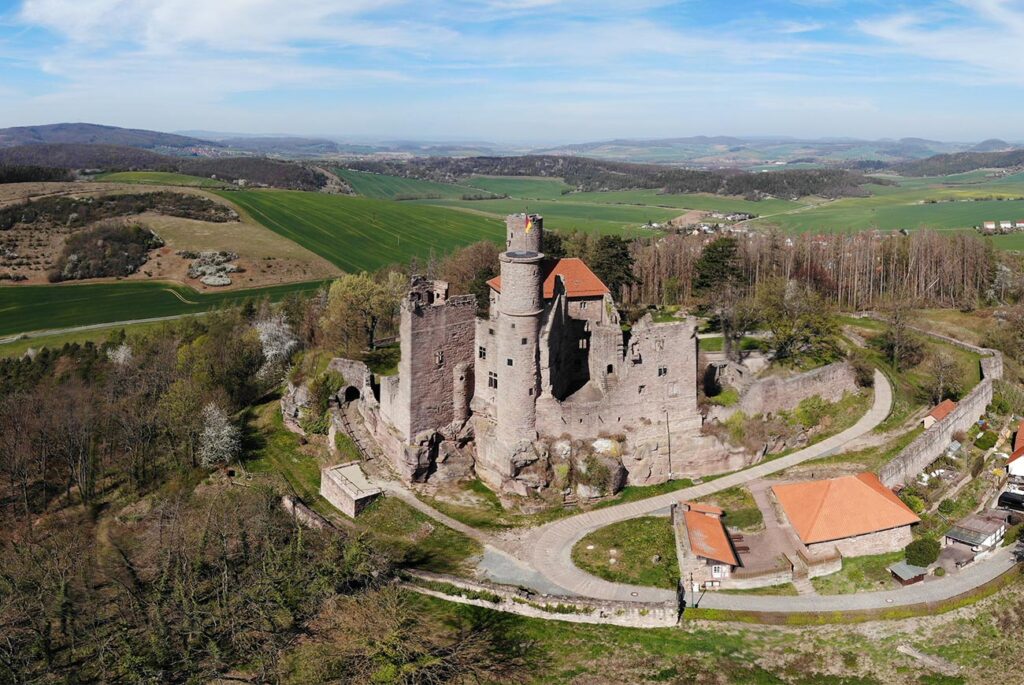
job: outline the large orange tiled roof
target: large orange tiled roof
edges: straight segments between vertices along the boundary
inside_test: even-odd
[[[823,542],[890,529],[919,522],[918,516],[887,488],[883,485],[875,474],[866,473],[825,480],[776,485],[772,490],[800,538],[806,544]]]
[[[543,296],[546,300],[554,297],[555,278],[559,276],[563,278],[568,297],[599,297],[610,292],[608,288],[590,269],[583,260],[576,258],[563,258],[544,262]],[[501,276],[488,280],[488,285],[496,291],[501,292]]]
[[[940,421],[956,408],[956,403],[951,400],[946,399],[932,409],[929,415],[937,421]]]
[[[735,566],[739,565],[738,561],[720,516],[721,510],[711,506],[710,509],[717,509],[717,515],[705,513],[706,505],[684,502],[692,508],[683,512],[683,516],[690,547],[693,553],[701,557]]]

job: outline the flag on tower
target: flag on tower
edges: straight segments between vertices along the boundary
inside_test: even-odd
[[[532,221],[532,217],[528,214],[526,218],[525,232],[528,233],[531,231],[533,225]]]

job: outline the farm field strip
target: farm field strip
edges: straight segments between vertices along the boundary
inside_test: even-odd
[[[502,224],[489,218],[429,205],[294,191],[230,191],[218,193],[224,198],[235,203],[264,226],[318,254],[342,269],[351,272],[376,269],[391,263],[408,261],[411,257],[426,258],[481,240],[501,241],[504,235]]]
[[[661,193],[657,190],[626,190],[624,191],[589,192],[572,193],[563,196],[562,200],[566,202],[583,202],[605,204],[637,205],[706,211],[743,212],[759,215],[772,214],[797,209],[808,205],[805,201],[798,202],[771,198],[759,201],[700,193],[672,194]]]
[[[26,332],[129,321],[202,312],[222,306],[265,297],[276,300],[292,292],[311,291],[321,286],[324,282],[309,282],[242,290],[202,293],[181,285],[163,282],[122,281],[97,283],[58,285],[0,286],[0,337]]]
[[[480,193],[479,189],[461,185],[443,183],[426,180],[365,172],[342,168],[336,168],[332,170],[350,185],[355,192],[364,197],[389,200],[423,198],[434,196],[457,199],[461,199],[463,195],[470,195]]]
[[[544,216],[546,228],[564,231],[575,230],[603,234],[614,234],[634,236],[649,235],[650,231],[640,227],[647,222],[665,222],[679,215],[681,211],[672,209],[596,203],[534,200],[501,199],[476,201],[428,200],[423,203],[478,213],[485,213],[499,219],[509,214],[527,211],[538,213]]]

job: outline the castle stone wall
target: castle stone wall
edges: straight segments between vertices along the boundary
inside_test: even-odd
[[[715,407],[708,413],[708,418],[723,421],[735,413],[740,411],[749,416],[794,409],[804,400],[817,395],[827,402],[839,402],[846,392],[858,392],[855,375],[851,366],[843,361],[785,378],[773,377],[756,380],[750,383],[738,404],[731,407]]]
[[[956,408],[940,421],[934,423],[905,448],[891,461],[880,469],[879,478],[888,487],[909,483],[933,461],[945,451],[956,432],[965,431],[985,413],[993,394],[993,381],[1002,377],[1003,369],[1002,355],[998,351],[974,346],[948,337],[921,331],[926,334],[946,341],[959,347],[984,355],[980,361],[983,378],[973,389],[958,402]]]

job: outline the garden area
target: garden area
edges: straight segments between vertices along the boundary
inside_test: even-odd
[[[700,499],[699,502],[714,504],[725,511],[724,523],[730,531],[755,532],[763,529],[763,515],[749,490],[742,486],[735,486]]]
[[[607,526],[589,534],[577,543],[572,552],[573,562],[581,569],[609,581],[674,589],[678,586],[679,574],[673,529],[669,517],[648,516],[627,520]]]

